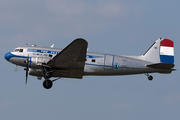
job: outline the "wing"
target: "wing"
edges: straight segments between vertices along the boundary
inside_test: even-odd
[[[87,49],[88,44],[87,41],[81,38],[78,38],[71,43],[65,48],[57,55],[51,60],[46,64],[52,69],[57,69],[58,71],[58,73],[56,72],[57,75],[59,73],[60,76],[65,77],[78,78],[82,78],[83,75],[85,62]]]

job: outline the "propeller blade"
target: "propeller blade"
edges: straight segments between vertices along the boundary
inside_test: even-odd
[[[26,79],[25,84],[27,84],[28,73],[29,69],[29,53],[27,59],[26,64],[27,62],[26,67]]]
[[[25,84],[27,84],[28,72],[28,70],[26,70],[26,79]]]

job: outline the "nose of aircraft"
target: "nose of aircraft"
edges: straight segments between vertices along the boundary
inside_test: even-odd
[[[8,62],[12,56],[12,54],[13,53],[9,52],[5,54],[4,57]]]

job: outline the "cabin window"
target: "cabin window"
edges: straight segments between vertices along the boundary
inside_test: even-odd
[[[23,49],[20,49],[19,52],[23,52]]]
[[[50,55],[49,53],[49,57],[52,57],[51,53]]]
[[[92,59],[92,62],[95,62],[95,59]]]

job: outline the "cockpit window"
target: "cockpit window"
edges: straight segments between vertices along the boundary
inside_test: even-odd
[[[23,52],[23,49],[20,49],[19,52]]]
[[[16,49],[13,51],[18,52],[19,52],[19,49]]]
[[[18,52],[23,52],[23,49],[16,49],[13,51]]]

